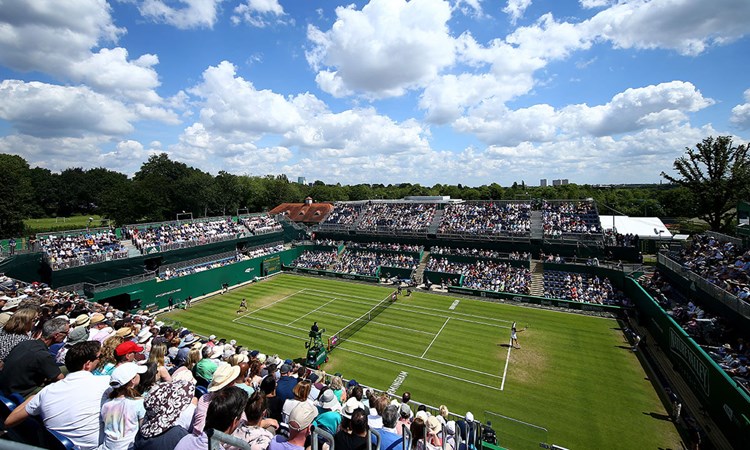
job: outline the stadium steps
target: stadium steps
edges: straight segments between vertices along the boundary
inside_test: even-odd
[[[418,267],[414,273],[415,280],[419,283],[421,283],[426,266],[429,259],[430,252],[426,250],[423,253],[422,258]]]
[[[543,275],[544,267],[541,263],[531,259],[530,268],[532,277],[530,289],[530,294],[533,296],[537,296],[542,297],[544,293],[543,280]]]
[[[647,353],[650,359],[641,354],[639,359],[653,372],[657,372],[663,376],[684,404],[683,414],[686,410],[690,413],[716,449],[732,449],[732,446],[718,426],[702,406],[696,395],[682,376],[675,369],[669,358],[659,346],[645,327],[633,320],[629,320],[630,327],[639,335],[645,338],[641,342],[638,348],[640,353]],[[677,424],[678,428],[687,426],[682,418]],[[670,415],[673,409],[669,404]]]
[[[128,256],[129,258],[141,256],[141,252],[136,247],[130,240],[121,240],[120,242],[128,251]]]
[[[531,239],[536,239],[540,240],[543,239],[543,225],[542,212],[538,210],[532,210],[530,220],[531,222],[530,227],[531,225],[530,235]]]
[[[436,234],[442,221],[444,213],[444,209],[436,209],[433,219],[427,230],[428,234]]]

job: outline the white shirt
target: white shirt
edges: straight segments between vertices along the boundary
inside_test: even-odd
[[[30,415],[41,416],[46,427],[60,433],[68,438],[83,450],[96,448],[100,442],[100,415],[104,392],[109,388],[110,376],[95,376],[89,372],[81,370],[70,374],[62,380],[58,381],[43,388],[26,406],[26,410]]]

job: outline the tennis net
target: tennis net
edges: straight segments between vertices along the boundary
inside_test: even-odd
[[[328,352],[343,342],[357,332],[366,324],[371,321],[386,309],[395,300],[393,300],[396,295],[396,290],[383,300],[349,324],[328,338]]]

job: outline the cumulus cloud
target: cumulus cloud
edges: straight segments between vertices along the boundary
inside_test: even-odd
[[[295,166],[295,158],[310,158],[332,166],[377,158],[386,158],[409,155],[415,156],[429,152],[429,130],[414,119],[399,122],[380,114],[373,108],[358,108],[333,113],[325,103],[310,93],[305,93],[286,97],[269,90],[259,90],[250,82],[237,74],[234,64],[225,61],[205,70],[200,83],[187,91],[199,101],[198,120],[183,131],[178,144],[168,149],[182,160],[236,173],[264,173],[258,170],[278,171],[280,165]]]
[[[608,6],[616,2],[618,0],[579,0],[580,6],[585,9],[593,9]]]
[[[132,103],[133,109],[144,113],[143,118],[176,123],[176,115],[164,102],[155,90],[161,85],[155,67],[159,61],[157,55],[145,54],[133,59],[129,59],[128,51],[122,47],[107,48],[102,45],[115,41],[126,31],[113,25],[109,4],[102,0],[85,0],[62,2],[44,0],[34,1],[19,0],[3,5],[3,12],[0,16],[0,63],[20,71],[37,71],[49,74],[64,82],[83,83],[91,90],[126,103]]]
[[[582,24],[590,36],[611,41],[618,48],[653,49],[659,48],[674,50],[684,55],[698,55],[711,46],[725,44],[739,39],[747,34],[747,25],[750,21],[750,2],[743,0],[724,0],[718,3],[695,0],[651,1],[636,0],[617,3],[600,12]]]
[[[159,22],[168,24],[180,29],[205,28],[212,28],[217,21],[219,4],[224,0],[177,0],[181,7],[173,7],[167,3],[176,3],[162,0],[144,0],[138,6],[139,11],[143,17]]]
[[[607,104],[594,106],[584,104],[572,105],[556,110],[548,105],[537,105],[512,111],[502,105],[492,105],[489,101],[477,107],[466,116],[455,121],[454,128],[459,131],[476,135],[481,141],[494,146],[516,146],[523,142],[548,142],[585,136],[602,137],[650,129],[675,126],[687,121],[688,113],[696,112],[715,103],[712,99],[704,97],[691,83],[678,81],[630,89],[616,95]]]
[[[744,92],[744,97],[745,103],[736,106],[732,109],[732,113],[730,118],[730,122],[739,128],[743,130],[750,129],[750,88]]]
[[[134,129],[130,122],[136,119],[135,115],[122,103],[95,92],[84,86],[66,87],[37,82],[25,82],[18,80],[4,80],[0,85],[0,118],[9,121],[14,129],[23,134],[38,137],[78,137],[88,134],[99,134],[109,136],[123,135],[130,132]]]
[[[306,53],[307,61],[318,73],[316,80],[323,90],[337,96],[359,93],[369,97],[380,98],[402,95],[406,90],[424,85],[435,77],[444,68],[452,65],[455,59],[454,40],[450,35],[447,23],[451,16],[450,4],[441,0],[374,0],[357,11],[354,6],[336,8],[337,20],[329,31],[322,31],[311,24],[308,28],[308,38],[313,45]]]
[[[13,134],[0,137],[0,153],[15,154],[22,156],[33,166],[43,167],[55,171],[60,171],[72,167],[83,167],[87,168],[100,167],[104,165],[104,161],[99,159],[101,146],[107,143],[110,138],[99,135],[91,135],[79,137],[56,137],[48,138]],[[117,166],[106,166],[117,171]]]
[[[77,61],[85,59],[90,55],[90,49],[107,42],[115,42],[126,31],[113,25],[109,4],[102,0],[61,1],[53,0],[17,0],[3,3],[0,19],[0,63],[4,65],[20,71],[39,71],[56,74],[68,67],[70,61]]]
[[[283,17],[285,14],[283,7],[278,2],[278,0],[247,0],[243,3],[240,3],[234,10],[231,19],[234,24],[238,24],[244,22],[252,26],[262,28],[273,23],[283,23]]]
[[[506,6],[501,10],[510,16],[510,20],[512,24],[516,24],[517,20],[521,18],[526,10],[531,4],[533,0],[508,0]]]
[[[221,132],[240,132],[253,134],[272,133],[283,133],[302,121],[299,113],[292,103],[282,96],[269,90],[257,90],[252,83],[236,75],[236,66],[224,60],[217,66],[208,68],[203,74],[203,81],[189,92],[201,98],[203,103],[200,115],[202,123],[209,129],[215,129]]]

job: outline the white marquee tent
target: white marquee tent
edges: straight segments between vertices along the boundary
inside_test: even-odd
[[[638,235],[640,239],[663,240],[672,239],[672,234],[658,217],[640,217],[600,215],[601,224],[604,230],[611,230],[613,227],[619,234],[631,234]]]

